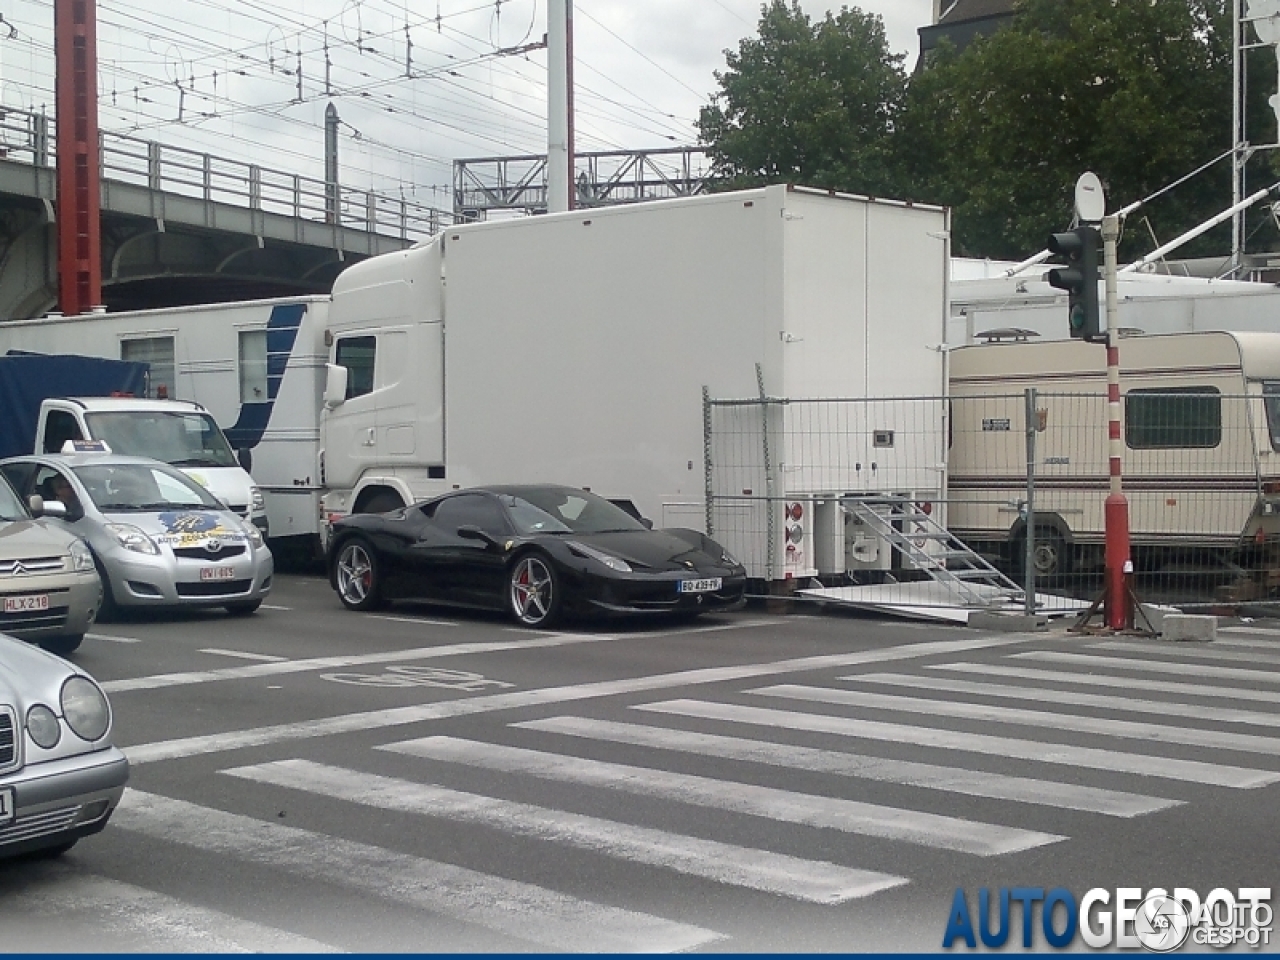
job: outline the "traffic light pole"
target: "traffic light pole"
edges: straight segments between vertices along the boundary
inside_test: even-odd
[[[1119,216],[1111,215],[1103,218],[1101,231],[1104,249],[1104,268],[1106,296],[1110,490],[1105,505],[1105,617],[1108,628],[1119,631],[1133,626],[1133,613],[1126,575],[1132,572],[1130,545],[1128,504],[1122,488],[1122,456],[1123,450],[1119,358],[1119,336],[1117,326],[1117,243],[1119,232]]]

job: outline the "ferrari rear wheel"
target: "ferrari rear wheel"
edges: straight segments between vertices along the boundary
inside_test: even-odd
[[[551,565],[544,556],[534,553],[529,553],[520,557],[511,570],[509,593],[510,608],[513,615],[521,624],[531,627],[548,627],[558,619],[562,603],[558,579]]]
[[[341,602],[349,609],[364,611],[374,609],[382,604],[382,585],[376,555],[369,543],[362,538],[353,538],[340,546],[336,562],[335,583]]]

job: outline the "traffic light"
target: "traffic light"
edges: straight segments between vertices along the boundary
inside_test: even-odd
[[[1049,270],[1048,282],[1053,287],[1067,291],[1069,296],[1069,328],[1071,337],[1094,342],[1105,342],[1106,336],[1101,329],[1098,298],[1098,292],[1100,234],[1094,227],[1081,226],[1069,232],[1050,234],[1048,249],[1053,253],[1063,256],[1067,262],[1067,267]]]

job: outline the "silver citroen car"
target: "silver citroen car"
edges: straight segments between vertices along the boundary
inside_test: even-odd
[[[45,505],[60,503],[65,509],[61,518],[47,522],[61,524],[87,542],[102,575],[104,594],[100,619],[108,618],[120,608],[167,607],[222,607],[232,614],[252,614],[271,591],[274,560],[259,530],[182,472],[157,460],[98,452],[29,456],[0,460],[0,472],[24,496],[40,496]]]

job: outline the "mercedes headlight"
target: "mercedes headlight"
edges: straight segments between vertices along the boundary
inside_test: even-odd
[[[625,561],[617,557],[576,541],[571,541],[567,545],[575,552],[582,556],[598,561],[610,569],[622,573],[632,573],[632,567]]]
[[[28,710],[26,720],[27,730],[33,741],[43,749],[51,749],[56,746],[60,738],[61,728],[56,715],[50,708],[42,704],[36,704]]]
[[[265,512],[265,499],[259,487],[255,486],[250,486],[250,513],[260,513]]]
[[[107,699],[97,684],[83,676],[73,676],[62,685],[61,700],[63,716],[71,730],[80,738],[89,742],[100,740],[108,731],[110,724],[110,712]]]
[[[72,563],[72,569],[77,571],[90,570],[94,569],[93,555],[87,545],[81,539],[76,539],[70,544],[69,551]]]
[[[144,531],[133,525],[116,523],[108,523],[104,528],[108,533],[115,537],[118,542],[127,549],[139,553],[151,555],[158,555],[160,551],[157,545]]]

